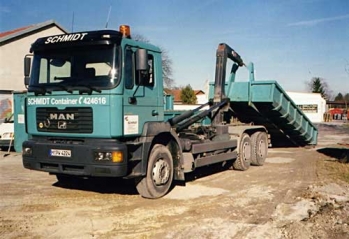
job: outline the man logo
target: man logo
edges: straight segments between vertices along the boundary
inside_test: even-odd
[[[54,113],[50,113],[49,119],[52,120],[75,120],[75,116],[72,112],[71,114],[67,113],[63,114],[65,113],[58,113],[60,114]]]

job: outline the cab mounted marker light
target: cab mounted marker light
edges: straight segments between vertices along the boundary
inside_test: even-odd
[[[119,28],[120,33],[122,33],[123,37],[126,38],[131,38],[131,36],[130,27],[127,25],[121,25]]]

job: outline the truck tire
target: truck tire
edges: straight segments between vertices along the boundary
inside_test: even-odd
[[[173,180],[173,176],[174,172],[172,156],[168,148],[160,144],[156,144],[152,149],[148,161],[147,172],[146,176],[136,183],[136,187],[139,194],[143,197],[152,199],[159,198],[167,194],[171,187]]]
[[[268,137],[266,133],[264,132],[256,132],[251,136],[252,146],[252,153],[251,164],[255,166],[262,166],[266,160],[268,148]]]
[[[239,146],[239,152],[237,157],[233,164],[234,169],[244,171],[248,169],[249,169],[251,162],[252,149],[251,144],[251,139],[249,135],[245,133],[243,133],[241,137],[240,143]]]

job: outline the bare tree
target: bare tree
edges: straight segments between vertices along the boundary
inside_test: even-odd
[[[308,82],[306,82],[307,88],[307,90],[313,93],[320,93],[323,98],[327,100],[330,100],[332,97],[332,92],[329,87],[325,79],[323,78],[318,77],[314,77]]]
[[[349,95],[349,93],[346,93],[343,98],[345,105],[346,109],[348,109]]]
[[[173,74],[172,67],[172,61],[166,49],[159,47],[162,53],[162,71],[164,82],[164,86],[167,88],[171,89],[174,87],[175,83],[174,79],[172,77],[172,72]],[[150,43],[150,41],[145,37],[139,34],[137,34],[133,36],[133,39],[137,41],[141,41],[143,42]]]
[[[333,101],[340,102],[344,101],[344,97],[343,94],[339,93],[338,94],[334,99],[335,100]]]
[[[349,93],[347,93],[343,96],[343,100],[345,104],[346,109],[348,109],[349,95]],[[345,70],[346,72],[349,76],[349,62],[346,58],[345,61],[346,61]]]

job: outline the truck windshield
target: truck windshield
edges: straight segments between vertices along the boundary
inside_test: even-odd
[[[74,89],[80,90],[86,88],[100,92],[100,90],[115,87],[118,82],[119,74],[117,47],[109,45],[97,46],[95,46],[53,49],[36,51],[34,56],[31,79],[29,86],[29,91],[44,90],[48,91],[63,90],[70,92]]]

